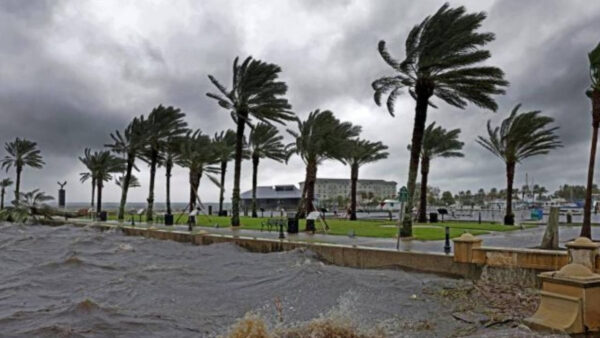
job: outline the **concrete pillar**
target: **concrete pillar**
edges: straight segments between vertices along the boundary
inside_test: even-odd
[[[563,267],[558,271],[540,273],[539,277],[542,281],[541,302],[535,314],[531,317],[525,319],[525,323],[532,328],[536,329],[557,331],[570,334],[578,334],[591,331],[596,333],[600,328],[600,309],[598,305],[600,301],[600,275],[594,273],[588,268],[580,264],[571,263]]]
[[[599,253],[600,243],[596,243],[585,237],[580,237],[572,241],[567,243],[566,246],[568,248],[569,256],[569,263],[581,264],[586,267],[592,271],[596,271],[596,257]]]
[[[454,245],[454,261],[462,263],[471,263],[473,258],[472,249],[481,247],[482,240],[476,237],[469,233],[463,233],[460,237],[453,239]]]

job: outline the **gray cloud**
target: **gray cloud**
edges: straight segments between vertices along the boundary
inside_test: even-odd
[[[233,0],[226,1],[146,3],[130,1],[0,1],[0,143],[18,136],[37,140],[48,164],[42,171],[26,170],[25,189],[39,187],[47,191],[55,191],[55,180],[70,180],[70,199],[88,201],[89,186],[75,183],[79,171],[83,170],[77,159],[85,147],[98,148],[109,141],[108,133],[124,127],[133,116],[147,113],[159,103],[181,107],[190,125],[210,134],[233,126],[229,115],[204,94],[213,89],[206,76],[212,73],[225,84],[230,85],[231,65],[234,57],[250,55],[281,65],[290,90],[288,96],[300,118],[315,109],[331,109],[341,118],[363,125],[363,137],[382,141],[390,146],[390,159],[363,167],[362,177],[391,179],[402,183],[406,180],[409,142],[415,103],[407,94],[398,100],[396,119],[374,104],[370,83],[379,76],[393,72],[377,54],[376,45],[380,39],[386,40],[393,54],[401,60],[406,33],[415,25],[441,5],[442,1],[295,1],[262,3]],[[471,106],[462,111],[440,103],[440,109],[430,111],[429,119],[450,128],[461,128],[465,146],[465,159],[436,159],[432,166],[431,183],[445,190],[473,190],[504,186],[504,168],[501,162],[475,143],[476,136],[484,133],[487,120],[498,123],[517,102],[523,103],[523,109],[538,109],[556,119],[565,147],[547,156],[527,160],[518,167],[517,184],[523,184],[525,172],[552,190],[562,183],[584,184],[590,136],[590,105],[583,92],[589,83],[586,54],[597,42],[600,25],[600,3],[547,1],[541,6],[537,1],[452,1],[453,5],[465,4],[470,11],[486,10],[488,17],[482,29],[496,33],[496,40],[488,46],[493,55],[488,63],[502,67],[511,85],[506,95],[498,98],[500,109],[494,114]],[[293,159],[288,166],[264,160],[259,170],[260,184],[297,183],[303,179],[303,168],[300,159]],[[185,201],[188,187],[185,170],[178,168],[174,180],[175,200]],[[319,168],[319,176],[347,177],[349,169],[331,160]],[[143,163],[139,175],[143,187],[132,192],[132,200],[145,200],[148,175]],[[206,200],[217,200],[217,189],[206,179],[201,186]],[[243,166],[243,190],[250,187],[250,165]],[[157,199],[163,200],[163,172],[158,172]],[[108,200],[118,200],[118,189],[109,185],[106,194]]]

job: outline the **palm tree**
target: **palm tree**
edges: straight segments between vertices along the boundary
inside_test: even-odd
[[[10,178],[6,178],[0,181],[0,210],[3,209],[4,209],[4,203],[5,189],[14,183],[13,182]]]
[[[224,214],[223,208],[225,185],[225,178],[228,162],[235,159],[236,139],[236,135],[235,131],[230,129],[214,134],[213,143],[215,150],[219,155],[220,161],[220,182],[219,205],[218,215],[221,216]]]
[[[591,86],[587,93],[587,95],[592,99],[592,122],[593,130],[592,141],[588,171],[587,183],[585,199],[583,223],[582,225],[581,236],[591,238],[591,223],[592,195],[594,172],[596,149],[598,137],[598,131],[600,124],[600,43],[589,53]]]
[[[5,143],[5,149],[8,154],[1,161],[1,167],[6,169],[7,173],[10,168],[14,166],[16,171],[15,196],[15,201],[19,200],[19,194],[21,178],[21,175],[23,168],[28,166],[34,168],[40,169],[45,164],[40,154],[40,150],[37,147],[37,143],[26,139],[21,139],[17,137],[14,141]]]
[[[420,203],[418,221],[423,223],[427,221],[426,211],[427,205],[427,189],[429,169],[431,160],[436,157],[461,157],[465,156],[460,151],[465,143],[458,141],[460,129],[455,129],[448,131],[440,126],[435,127],[435,121],[425,129],[421,153],[421,184]]]
[[[171,106],[165,107],[161,105],[154,108],[145,121],[143,128],[146,136],[146,141],[144,147],[139,156],[144,161],[149,164],[150,170],[149,192],[147,200],[146,219],[149,223],[153,221],[154,191],[155,178],[157,166],[163,161],[163,157],[169,138],[180,136],[186,132],[187,123],[183,121],[185,114],[178,109]]]
[[[85,164],[86,160],[90,162],[90,171],[93,179],[96,183],[97,196],[96,203],[96,207],[98,215],[102,210],[102,189],[105,182],[112,180],[112,175],[116,173],[120,173],[124,171],[126,167],[126,161],[114,155],[109,151],[96,151],[92,153],[89,149],[85,149],[84,157],[79,157],[80,161]]]
[[[52,215],[51,207],[46,204],[47,201],[53,200],[53,197],[47,195],[37,189],[32,190],[31,192],[19,193],[19,197],[12,207],[8,207],[0,211],[0,220],[23,223],[30,219],[37,223],[37,215],[42,215],[49,219]]]
[[[208,93],[206,95],[216,100],[220,106],[230,112],[232,118],[237,126],[234,165],[234,183],[232,197],[232,215],[231,222],[232,226],[240,226],[239,213],[241,165],[243,154],[245,124],[251,125],[252,117],[266,123],[273,122],[283,123],[294,118],[294,114],[291,110],[291,106],[284,97],[287,91],[287,85],[283,82],[278,80],[278,76],[281,71],[279,66],[248,57],[242,64],[238,66],[238,58],[236,57],[233,63],[233,72],[232,87],[230,91],[211,75],[208,77],[218,90],[218,94]]]
[[[306,166],[306,171],[305,180],[300,203],[296,217],[301,217],[305,214],[315,210],[314,203],[314,190],[317,174],[317,168],[324,160],[329,159],[341,160],[349,147],[351,139],[357,137],[361,131],[361,127],[352,125],[350,122],[342,122],[336,118],[332,112],[328,110],[324,111],[317,110],[310,113],[308,117],[304,122],[297,118],[298,131],[287,130],[296,140],[289,147],[290,154],[295,153],[301,157]],[[314,231],[314,225],[307,223],[306,231]]]
[[[381,105],[382,96],[389,93],[386,104],[390,114],[394,117],[394,103],[405,87],[416,102],[408,180],[409,196],[400,236],[412,236],[412,212],[417,173],[427,115],[428,106],[436,107],[429,101],[434,96],[451,105],[463,109],[470,102],[480,107],[496,111],[497,105],[490,95],[505,93],[500,87],[508,84],[503,78],[503,73],[499,68],[474,65],[490,58],[490,52],[480,48],[494,39],[493,33],[480,33],[476,31],[486,17],[485,12],[467,14],[464,7],[452,8],[446,3],[433,15],[426,18],[411,30],[406,41],[406,59],[400,63],[389,54],[384,40],[379,42],[379,52],[386,63],[398,72],[392,76],[383,77],[373,82],[375,104]]]
[[[249,137],[249,150],[251,154],[253,171],[252,176],[252,218],[257,218],[256,192],[258,167],[260,159],[265,158],[271,159],[281,163],[287,160],[288,156],[288,152],[285,145],[282,142],[283,136],[279,134],[277,128],[272,125],[265,123],[258,123],[251,131]]]
[[[125,214],[125,207],[127,199],[127,195],[133,169],[138,169],[135,165],[135,160],[142,152],[146,143],[145,122],[144,117],[140,116],[133,119],[122,133],[118,130],[110,134],[111,137],[114,143],[105,145],[107,147],[112,151],[123,156],[124,156],[126,163],[121,196],[120,204],[118,212],[118,220],[120,221],[124,220]]]
[[[509,225],[514,225],[514,216],[512,212],[513,184],[516,164],[527,158],[538,155],[546,154],[551,150],[562,146],[558,136],[555,132],[559,127],[547,128],[554,121],[553,118],[541,115],[540,111],[532,111],[518,114],[519,104],[512,111],[509,117],[503,120],[499,127],[491,128],[491,121],[488,121],[487,128],[488,133],[487,137],[479,136],[477,142],[482,146],[504,161],[506,166],[507,189],[506,190],[506,214],[504,220],[504,224]]]
[[[198,190],[203,173],[216,185],[219,186],[218,179],[211,174],[218,174],[220,170],[215,164],[219,163],[219,158],[218,154],[213,147],[210,137],[204,134],[198,129],[194,132],[189,132],[187,136],[182,140],[180,151],[180,155],[176,162],[180,166],[188,168],[189,172],[190,193],[189,208],[190,212],[194,210],[199,200],[198,194]]]
[[[378,161],[387,158],[389,154],[385,151],[389,148],[380,142],[371,142],[366,140],[354,139],[348,144],[347,152],[343,155],[341,159],[344,164],[350,165],[351,169],[351,198],[350,207],[351,211],[350,220],[356,220],[357,194],[357,184],[360,166],[369,163]]]
[[[84,152],[84,156],[81,157],[81,161],[86,167],[87,171],[80,173],[80,180],[82,183],[88,181],[86,180],[91,180],[91,187],[92,185],[91,194],[91,207],[94,208],[96,182],[92,170],[92,156],[91,149],[86,148]]]

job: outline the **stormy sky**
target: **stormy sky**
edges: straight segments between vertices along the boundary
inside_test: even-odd
[[[415,103],[407,94],[397,99],[395,119],[373,102],[371,84],[377,77],[393,73],[377,53],[377,41],[386,40],[393,55],[402,60],[406,35],[412,27],[441,6],[442,1],[357,0],[323,1],[149,1],[71,1],[1,0],[0,11],[0,144],[21,136],[38,142],[46,164],[43,170],[25,169],[22,190],[38,188],[55,195],[57,180],[67,180],[68,201],[89,201],[90,187],[78,181],[84,168],[77,159],[86,147],[97,149],[110,142],[109,133],[122,128],[135,116],[148,113],[159,104],[178,106],[186,113],[189,126],[209,134],[234,126],[228,114],[204,94],[213,90],[206,75],[212,74],[229,86],[233,59],[250,55],[280,65],[289,88],[288,97],[297,115],[304,119],[314,109],[331,109],[338,117],[363,126],[362,138],[381,141],[390,147],[390,158],[361,168],[360,177],[393,180],[405,184],[409,154],[406,148],[411,136]],[[510,85],[505,96],[497,97],[500,109],[495,113],[471,106],[462,111],[435,100],[439,109],[430,109],[428,119],[448,128],[461,128],[465,159],[433,159],[429,180],[432,186],[453,191],[505,186],[504,164],[474,142],[477,135],[483,135],[488,118],[498,124],[517,102],[526,110],[539,110],[555,118],[564,147],[548,155],[526,160],[517,167],[516,186],[525,184],[525,173],[552,192],[561,184],[585,184],[591,132],[590,103],[584,93],[589,84],[587,53],[600,41],[600,1],[521,0],[475,1],[451,1],[452,6],[465,5],[469,11],[485,11],[488,15],[481,30],[496,33],[496,40],[487,46],[493,56],[485,63],[503,68]],[[304,168],[297,156],[287,166],[265,159],[259,168],[259,185],[298,183],[303,180]],[[186,201],[189,191],[185,169],[175,169],[172,201]],[[350,169],[330,160],[319,167],[318,177],[347,178]],[[148,167],[139,162],[141,186],[130,191],[130,201],[144,201],[147,195]],[[218,189],[204,178],[201,184],[201,197],[206,201],[217,201]],[[119,201],[119,188],[112,182],[106,184],[104,201]],[[164,202],[164,170],[159,168],[155,200]],[[246,162],[243,167],[242,191],[251,188],[251,166]],[[230,197],[233,165],[229,167],[226,197]],[[15,177],[13,171],[1,175]]]

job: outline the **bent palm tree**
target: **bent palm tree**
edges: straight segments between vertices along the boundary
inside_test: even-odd
[[[219,133],[215,133],[213,140],[213,144],[217,153],[219,154],[220,164],[220,181],[219,204],[219,208],[218,215],[221,216],[224,214],[223,206],[225,186],[225,178],[228,162],[235,159],[236,139],[236,134],[233,130],[229,129],[226,131],[222,131]]]
[[[250,131],[249,142],[249,150],[251,154],[253,171],[252,176],[252,218],[257,218],[256,192],[257,186],[257,175],[259,162],[261,158],[266,158],[274,160],[281,163],[287,160],[288,156],[288,152],[285,145],[282,142],[283,136],[279,135],[277,128],[271,125],[264,123],[259,123]]]
[[[97,196],[96,203],[96,208],[98,215],[102,210],[102,190],[105,182],[112,180],[112,174],[123,172],[126,167],[126,161],[116,156],[112,155],[110,151],[95,151],[93,154],[89,149],[85,149],[85,156],[78,159],[83,163],[89,160],[90,164],[90,171],[93,179],[96,183]]]
[[[143,115],[138,118],[134,118],[125,129],[123,133],[116,131],[110,135],[114,143],[105,145],[114,152],[123,155],[125,158],[126,163],[121,196],[120,204],[118,212],[118,220],[120,221],[124,220],[125,214],[125,207],[127,199],[127,195],[133,169],[138,169],[135,165],[135,159],[142,153],[146,140],[146,135],[144,129],[145,124]]]
[[[96,182],[92,172],[92,160],[91,155],[92,157],[91,149],[86,148],[84,152],[84,156],[80,158],[82,163],[83,163],[88,171],[80,173],[80,180],[82,183],[88,181],[86,180],[91,180],[91,187],[92,185],[91,194],[91,207],[94,208]]]
[[[355,126],[348,122],[342,122],[335,117],[331,111],[323,111],[317,110],[310,113],[308,117],[305,121],[297,120],[298,131],[287,130],[295,138],[295,142],[289,145],[290,154],[294,153],[298,154],[306,165],[306,171],[304,184],[301,199],[296,217],[301,217],[305,214],[315,210],[314,203],[314,197],[315,193],[314,189],[317,175],[317,168],[324,160],[329,159],[341,160],[347,151],[348,145],[351,139],[358,136],[361,130],[361,126]],[[314,225],[310,225],[307,221],[307,231],[314,231]]]
[[[0,210],[3,209],[4,209],[4,205],[5,189],[13,184],[13,182],[10,178],[6,178],[0,181]]]
[[[165,107],[161,105],[154,108],[145,121],[143,127],[146,137],[145,145],[139,156],[144,161],[150,166],[150,177],[146,213],[146,221],[153,222],[154,190],[155,179],[157,166],[164,160],[163,157],[169,138],[180,136],[186,132],[187,123],[183,121],[185,114],[178,109],[171,106]]]
[[[365,164],[378,161],[387,158],[389,154],[385,151],[389,148],[380,142],[371,142],[366,140],[354,139],[348,145],[348,151],[343,155],[341,159],[344,164],[350,165],[351,169],[351,197],[350,210],[351,208],[350,220],[356,220],[357,194],[357,184],[360,167]]]
[[[428,106],[436,107],[429,101],[433,95],[450,105],[464,109],[469,101],[480,107],[496,111],[497,105],[490,95],[505,93],[500,87],[508,84],[503,78],[503,73],[500,68],[474,65],[490,58],[490,51],[479,49],[494,39],[494,34],[476,32],[486,17],[485,13],[466,13],[465,7],[451,8],[445,3],[435,14],[426,18],[411,30],[406,41],[406,59],[400,63],[389,54],[384,40],[379,42],[379,52],[386,63],[395,70],[398,74],[381,78],[373,82],[374,98],[377,105],[381,105],[382,96],[388,94],[386,105],[390,114],[394,117],[394,104],[396,99],[402,92],[405,87],[416,102],[407,188],[409,196],[400,236],[412,236],[412,212],[416,181]]]
[[[592,141],[588,171],[587,184],[585,199],[584,214],[581,232],[581,236],[591,238],[591,215],[592,201],[591,199],[592,195],[594,172],[595,160],[598,135],[598,130],[600,126],[600,44],[598,44],[594,50],[589,53],[590,66],[591,88],[587,91],[587,95],[592,99],[592,121],[593,130]]]
[[[532,111],[518,114],[519,104],[512,111],[509,117],[503,120],[499,127],[491,128],[491,121],[488,121],[487,128],[488,133],[487,137],[479,136],[477,142],[486,149],[504,161],[506,166],[507,189],[506,190],[506,214],[504,220],[505,225],[514,225],[514,216],[512,212],[513,184],[516,164],[529,157],[546,154],[551,150],[562,146],[561,142],[555,132],[559,127],[548,128],[548,125],[554,121],[553,118],[541,115],[540,111]]]
[[[281,68],[277,65],[268,63],[249,57],[239,66],[237,56],[233,63],[233,72],[232,87],[230,91],[209,74],[209,79],[213,83],[220,93],[207,93],[208,97],[215,99],[221,107],[228,110],[237,126],[236,133],[236,141],[234,165],[234,183],[232,197],[232,211],[231,226],[240,226],[239,217],[240,184],[241,166],[243,154],[245,124],[251,125],[252,117],[266,123],[273,122],[283,123],[294,118],[291,106],[284,97],[287,91],[287,85],[278,79]]]
[[[37,147],[37,143],[26,139],[21,139],[17,137],[14,141],[5,143],[5,149],[8,154],[1,160],[1,167],[6,169],[7,173],[11,167],[14,167],[16,171],[15,192],[15,201],[19,200],[19,194],[21,179],[21,174],[24,167],[30,167],[40,169],[45,164],[40,154],[40,150]]]
[[[456,129],[448,131],[440,126],[435,127],[435,121],[425,128],[421,154],[421,184],[418,222],[427,222],[426,212],[427,204],[427,186],[430,162],[435,157],[461,157],[465,156],[461,152],[464,143],[459,141],[458,137],[460,133],[460,129]]]
[[[198,130],[193,133],[190,132],[182,141],[180,151],[180,155],[176,162],[180,166],[188,168],[189,172],[190,195],[189,204],[189,212],[193,211],[199,201],[199,197],[198,190],[203,173],[216,185],[219,186],[218,179],[211,174],[218,174],[220,170],[216,165],[219,161],[219,157],[212,145],[211,138]]]

